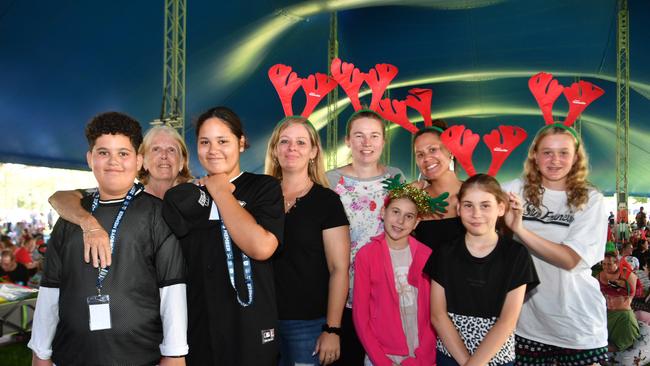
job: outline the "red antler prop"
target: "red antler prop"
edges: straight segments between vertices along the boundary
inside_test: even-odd
[[[293,115],[292,102],[292,98],[296,91],[301,85],[301,79],[297,77],[296,73],[292,71],[292,67],[281,64],[276,64],[269,69],[268,74],[269,78],[274,86],[279,96],[285,115],[289,116]]]
[[[307,79],[302,79],[301,83],[306,95],[306,104],[301,115],[307,119],[323,98],[337,86],[337,82],[326,75],[321,73],[317,73],[314,75],[310,75]]]
[[[529,88],[536,100],[543,114],[546,124],[553,124],[554,122],[552,112],[553,105],[554,103],[565,88],[556,81],[551,74],[540,72],[529,79]]]
[[[332,77],[342,88],[348,96],[355,111],[362,109],[359,97],[359,90],[365,79],[365,74],[360,72],[358,68],[355,68],[354,64],[343,62],[338,58],[333,59],[330,70]]]
[[[523,128],[515,126],[502,126],[504,125],[498,127],[499,130],[493,130],[488,134],[483,136],[483,140],[490,150],[492,156],[492,160],[487,174],[495,177],[497,173],[505,161],[515,148],[521,144],[527,137],[527,133]]]
[[[564,126],[571,126],[590,103],[602,96],[605,92],[600,88],[591,83],[584,81],[581,81],[573,84],[569,87],[565,88],[563,92],[569,104],[569,112],[564,122]]]
[[[392,80],[394,79],[398,72],[398,68],[390,64],[377,64],[365,77],[367,83],[370,87],[372,92],[372,98],[369,109],[376,110],[379,103],[382,98],[385,91]]]
[[[412,108],[417,110],[423,117],[424,125],[426,127],[432,127],[431,108],[432,90],[429,89],[415,88],[409,90],[410,95],[406,96],[406,105]]]
[[[431,115],[431,101],[432,91],[428,89],[415,88],[408,91],[412,95],[408,95],[405,101],[385,99],[380,101],[377,111],[383,118],[401,126],[413,134],[417,132],[418,128],[410,122],[407,112],[407,106],[416,109],[423,117],[426,128],[432,126]]]
[[[405,101],[393,100],[386,98],[379,102],[379,108],[377,108],[377,111],[381,116],[383,118],[401,126],[413,134],[417,132],[418,128],[410,122],[406,110],[407,105]]]
[[[474,176],[476,172],[472,162],[472,155],[479,141],[479,135],[473,133],[470,129],[466,129],[464,125],[455,125],[446,129],[441,136],[441,140],[447,149],[453,154],[469,176]]]

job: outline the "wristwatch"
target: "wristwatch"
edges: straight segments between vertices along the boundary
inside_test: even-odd
[[[332,333],[341,336],[341,328],[339,327],[331,327],[326,323],[322,325],[322,330],[323,332]]]

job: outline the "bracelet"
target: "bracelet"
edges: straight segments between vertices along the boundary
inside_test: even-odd
[[[82,230],[83,234],[85,234],[93,232],[103,230],[100,228],[92,228],[94,229]]]
[[[185,355],[175,355],[173,356],[164,356],[162,357],[171,358],[183,358],[187,356]]]
[[[326,323],[322,325],[322,331],[325,332],[332,334],[337,334],[335,335],[341,336],[342,330],[341,332],[341,327],[331,327]]]

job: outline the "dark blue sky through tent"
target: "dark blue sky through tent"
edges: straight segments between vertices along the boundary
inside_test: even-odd
[[[267,136],[284,113],[266,74],[269,67],[276,63],[290,64],[300,76],[326,71],[329,10],[339,10],[340,57],[365,71],[376,63],[392,63],[400,69],[390,96],[403,99],[408,89],[415,86],[433,88],[432,110],[434,117],[464,124],[482,134],[502,123],[522,125],[532,136],[543,123],[540,113],[526,86],[529,76],[541,70],[552,72],[566,86],[578,76],[603,88],[607,93],[585,111],[582,132],[591,160],[593,181],[607,194],[615,190],[616,48],[616,0],[552,0],[506,1],[502,0],[310,1],[258,1],[224,2],[188,0],[187,29],[187,117],[192,120],[211,105],[228,105],[242,116],[253,147],[243,155],[242,168],[261,172]],[[162,88],[163,2],[11,1],[0,2],[0,161],[60,167],[85,168],[84,124],[93,114],[108,110],[126,111],[146,125],[160,114]],[[650,3],[642,0],[630,0],[630,117],[631,131],[629,191],[636,194],[650,194],[650,171],[644,167],[650,147],[650,51],[646,44],[650,36]],[[410,173],[410,135],[399,127],[392,132],[391,163]],[[514,178],[520,171],[526,147],[520,147],[498,175],[502,179]],[[486,170],[490,157],[480,144],[475,154],[477,170]],[[194,130],[188,123],[187,140],[194,156]],[[566,102],[560,97],[554,109],[561,115],[567,111]],[[340,111],[340,131],[351,111],[349,106]],[[203,172],[193,155],[192,168],[197,176]]]

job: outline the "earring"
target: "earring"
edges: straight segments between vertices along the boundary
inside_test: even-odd
[[[451,160],[449,165],[449,169],[450,171],[454,171],[455,169],[455,164],[453,159],[453,155],[451,155],[450,158]]]
[[[310,165],[313,165],[314,161],[313,159],[310,159],[309,162]]]

